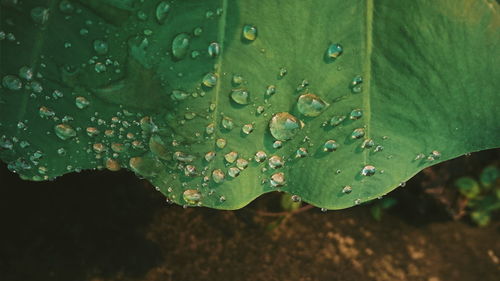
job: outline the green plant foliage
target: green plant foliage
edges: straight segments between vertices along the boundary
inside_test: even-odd
[[[299,196],[306,202],[328,209],[346,208],[384,195],[425,167],[471,152],[499,146],[498,113],[500,16],[498,2],[483,0],[450,0],[432,1],[372,0],[252,1],[248,0],[136,1],[131,0],[27,1],[3,0],[0,12],[0,75],[2,82],[0,93],[0,158],[25,179],[48,180],[66,173],[86,169],[130,169],[150,181],[171,200],[179,204],[226,209],[240,208],[263,193],[280,190]]]
[[[380,221],[382,218],[383,212],[397,204],[397,199],[390,197],[386,197],[374,202],[370,209],[372,215],[375,220]]]
[[[471,210],[470,217],[478,226],[485,226],[490,222],[491,216],[494,211],[500,210],[500,185],[497,184],[500,178],[500,174],[497,167],[492,165],[492,166],[485,167],[480,175],[480,182],[478,182],[472,178],[466,177],[459,178],[455,183],[455,185],[464,196],[468,199],[467,203],[467,207]]]

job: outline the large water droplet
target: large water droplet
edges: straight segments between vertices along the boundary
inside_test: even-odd
[[[54,116],[55,115],[54,111],[44,106],[41,106],[39,109],[39,113],[40,117],[45,118],[49,118]]]
[[[283,167],[284,163],[282,157],[275,155],[273,156],[271,156],[268,161],[269,167],[274,168],[272,169],[277,169]]]
[[[324,145],[323,147],[323,151],[328,152],[332,152],[338,149],[338,143],[334,140],[327,140]]]
[[[257,151],[255,154],[255,158],[254,156],[255,161],[261,163],[259,162],[263,162],[267,157],[267,154],[263,151]]]
[[[304,94],[300,96],[297,103],[297,107],[300,113],[306,116],[310,117],[314,117],[320,115],[329,104],[324,101],[320,98],[314,94],[310,93],[306,94]]]
[[[356,120],[361,118],[363,114],[361,109],[355,109],[351,111],[350,115],[350,119],[352,120]]]
[[[221,138],[220,138],[216,140],[216,145],[219,149],[223,149],[226,145],[227,143],[225,139]]]
[[[363,137],[364,137],[365,133],[365,129],[363,128],[358,128],[354,130],[353,131],[351,135],[351,138],[354,139],[359,139]]]
[[[222,183],[224,181],[225,177],[225,175],[223,171],[219,169],[214,169],[212,173],[212,178],[215,183]]]
[[[347,194],[351,193],[352,191],[352,187],[348,185],[347,185],[343,187],[342,192],[342,193]]]
[[[274,85],[269,85],[266,89],[266,96],[270,96],[275,94],[276,92],[276,86]]]
[[[225,115],[222,119],[221,123],[222,127],[228,130],[232,130],[234,126],[234,123],[232,119],[226,116]]]
[[[211,88],[215,86],[217,82],[217,76],[215,73],[209,72],[211,73],[208,73],[203,77],[202,82],[203,85],[209,88]]]
[[[272,187],[280,187],[284,185],[286,181],[285,180],[285,176],[283,172],[279,172],[277,173],[276,173],[271,176],[270,183]]]
[[[236,161],[236,166],[241,170],[243,170],[248,167],[248,163],[249,164],[247,160],[243,158],[238,158]]]
[[[212,151],[210,151],[206,153],[204,157],[207,162],[209,162],[213,160],[216,155],[216,152]]]
[[[179,60],[184,58],[188,52],[189,48],[190,41],[190,37],[189,34],[185,33],[181,33],[177,35],[173,38],[172,45],[172,54],[174,58],[175,59]]]
[[[186,165],[184,168],[184,172],[185,176],[191,177],[195,177],[197,175],[197,171],[195,166],[193,165]]]
[[[282,112],[274,115],[271,120],[269,124],[271,134],[274,138],[278,140],[285,141],[293,138],[304,126],[302,122],[294,116],[286,112]]]
[[[326,52],[326,54],[327,58],[331,61],[335,61],[343,52],[343,48],[340,44],[336,43],[337,44],[331,44],[328,48]]]
[[[231,94],[231,99],[236,103],[241,105],[245,105],[249,103],[249,98],[250,94],[248,90],[243,88],[239,88],[235,89],[232,89]]]
[[[238,153],[234,151],[232,151],[224,155],[224,159],[229,163],[234,163],[238,157]]]
[[[374,166],[371,165],[367,165],[362,169],[361,174],[364,176],[371,176],[375,174],[376,170]]]
[[[240,172],[240,171],[241,170],[236,167],[230,167],[228,170],[228,175],[234,178],[238,176],[239,176]]]
[[[299,147],[301,148],[297,149],[295,157],[298,158],[302,158],[307,156],[308,154],[308,152],[306,148],[302,147]]]
[[[255,26],[247,24],[243,27],[242,34],[243,38],[244,38],[249,41],[253,41],[256,39],[257,35],[257,29]]]
[[[75,105],[80,109],[82,109],[88,106],[89,106],[90,102],[84,97],[83,97],[80,96],[75,98]]]
[[[242,128],[242,132],[247,135],[248,135],[253,132],[254,128],[253,124],[244,124]]]
[[[201,194],[198,190],[194,189],[188,189],[183,192],[183,198],[185,202],[191,205],[195,205],[199,203],[201,199]]]
[[[157,21],[161,24],[163,24],[168,15],[170,8],[170,6],[167,1],[162,1],[157,5],[156,10],[156,17]]]
[[[3,77],[2,81],[2,85],[6,88],[10,90],[20,90],[22,87],[22,83],[20,79],[16,76],[12,75],[7,75]]]
[[[209,56],[214,58],[218,56],[220,52],[220,46],[217,42],[213,42],[209,44],[208,48],[208,52]]]
[[[364,149],[368,149],[374,146],[375,145],[374,141],[370,138],[369,139],[365,139],[362,144],[361,147]]]
[[[76,136],[76,132],[70,125],[66,124],[58,124],[60,125],[56,125],[54,128],[56,134],[60,139],[65,140],[72,138]]]

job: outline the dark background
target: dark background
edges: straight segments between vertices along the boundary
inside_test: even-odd
[[[278,193],[266,194],[239,211],[220,211],[203,208],[187,208],[166,204],[163,196],[145,181],[139,179],[129,172],[85,172],[69,174],[51,182],[30,182],[20,180],[17,175],[9,172],[4,164],[0,164],[0,281],[30,280],[232,280],[390,280],[497,280],[500,275],[500,221],[497,215],[488,226],[481,228],[474,225],[466,215],[459,218],[461,198],[452,183],[460,176],[477,177],[484,166],[498,165],[499,149],[475,153],[468,157],[461,157],[424,170],[403,186],[390,194],[399,203],[384,212],[381,222],[376,221],[371,214],[372,203],[345,210],[322,212],[316,208],[284,217],[266,216],[270,212],[281,212]]]

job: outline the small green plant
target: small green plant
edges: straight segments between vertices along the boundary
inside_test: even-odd
[[[500,172],[497,166],[487,166],[482,172],[479,177],[479,180],[469,177],[462,177],[455,181],[455,185],[459,190],[461,194],[467,198],[467,206],[470,210],[470,217],[478,226],[485,226],[490,222],[491,216],[494,211],[500,210],[500,184],[499,186]]]

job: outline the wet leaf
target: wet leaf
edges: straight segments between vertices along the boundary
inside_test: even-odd
[[[471,152],[499,146],[498,116],[500,9],[497,2],[482,0],[404,1],[396,0],[230,1],[226,0],[184,1],[45,1],[1,1],[0,56],[2,87],[0,91],[0,158],[25,179],[47,180],[69,172],[85,169],[130,169],[149,180],[171,200],[180,204],[199,205],[222,209],[239,209],[261,194],[279,189],[301,197],[303,201],[329,209],[346,208],[378,197],[390,191],[425,167]],[[280,119],[277,135],[269,133],[269,121],[278,113],[292,117]],[[273,156],[280,156],[285,164],[272,169],[267,162]],[[238,158],[231,164],[224,156],[233,151]],[[352,186],[351,192],[342,192],[345,186]],[[287,136],[276,142],[274,136]]]

